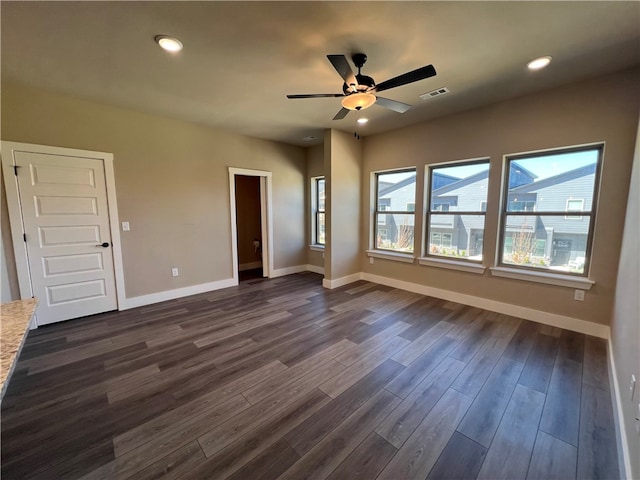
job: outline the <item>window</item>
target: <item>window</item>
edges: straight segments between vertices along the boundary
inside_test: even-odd
[[[428,243],[425,247],[426,256],[446,257],[481,262],[483,245],[489,166],[489,159],[444,164],[428,167],[429,184],[427,217],[426,222],[428,232],[426,236]]]
[[[565,211],[570,212],[577,212],[575,211],[582,212],[584,205],[584,199],[567,199]],[[581,220],[583,216],[565,216],[565,219]]]
[[[316,177],[312,179],[312,208],[314,221],[312,225],[312,231],[313,243],[317,245],[325,245],[326,226],[325,217],[325,177]]]
[[[404,170],[381,172],[375,173],[375,185],[376,199],[374,215],[374,230],[375,248],[400,252],[413,252],[414,246],[415,201],[416,179],[416,169],[406,169]]]
[[[588,146],[560,150],[510,156],[505,159],[506,176],[503,191],[503,203],[500,238],[499,263],[505,266],[587,276],[596,208],[598,179],[602,155],[602,146]],[[567,215],[567,212],[580,212],[580,215]]]

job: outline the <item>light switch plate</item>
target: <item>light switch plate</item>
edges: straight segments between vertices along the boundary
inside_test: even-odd
[[[130,231],[130,226],[129,222],[122,222],[122,231]]]

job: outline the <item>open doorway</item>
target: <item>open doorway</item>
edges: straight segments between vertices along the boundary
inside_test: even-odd
[[[236,211],[236,222],[237,236],[236,240],[239,281],[244,281],[263,277],[261,211],[260,188],[260,177],[255,176],[235,175]]]
[[[233,266],[233,277],[237,282],[250,279],[269,277],[273,268],[272,260],[271,195],[271,172],[233,168],[229,167],[229,171]]]

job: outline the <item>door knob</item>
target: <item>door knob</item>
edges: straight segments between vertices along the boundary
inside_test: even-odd
[[[95,246],[100,247],[106,248],[110,246],[111,245],[107,242],[103,242],[103,243]]]

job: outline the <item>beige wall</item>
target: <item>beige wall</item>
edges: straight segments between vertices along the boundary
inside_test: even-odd
[[[1,232],[0,253],[0,302],[3,303],[18,299],[20,298],[17,277],[16,267],[12,249],[13,247],[10,230],[8,212],[6,208],[6,193],[3,181],[0,178],[0,205],[3,205],[0,209],[0,228]]]
[[[490,156],[491,164],[485,234],[485,265],[494,265],[497,231],[502,159],[505,154],[605,141],[606,146],[590,276],[596,283],[586,294],[584,302],[573,301],[573,289],[492,277],[488,271],[482,276],[475,274],[376,259],[374,266],[365,261],[361,263],[362,271],[384,276],[603,324],[609,323],[613,303],[616,275],[638,118],[640,71],[634,70],[595,79],[500,103],[364,139],[363,185],[362,200],[364,205],[369,205],[371,171],[399,167],[418,166],[416,211],[420,212],[423,196],[424,169],[426,164]],[[363,216],[363,239],[361,250],[368,248],[371,214]],[[420,254],[422,242],[422,220],[418,218],[416,229],[416,252]]]
[[[360,199],[361,195],[361,179],[362,147],[361,141],[355,139],[353,135],[331,129],[325,132],[324,155],[324,165],[326,182],[327,208],[327,242],[325,254],[325,279],[334,280],[356,273],[360,272],[360,259],[363,253],[360,249],[361,241],[360,229],[358,227],[361,223]]]
[[[307,167],[306,180],[306,193],[305,198],[306,212],[311,212],[311,178],[324,175],[324,144],[306,148]],[[307,249],[307,264],[322,268],[324,268],[324,252],[315,251]],[[312,242],[311,223],[315,220],[310,217],[306,223],[306,233],[307,245],[311,245]]]
[[[304,264],[306,260],[304,225],[305,218],[304,203],[305,156],[303,148],[246,137],[171,119],[136,112],[24,87],[2,83],[2,140],[111,152],[114,156],[115,177],[120,221],[130,221],[131,231],[121,233],[125,281],[127,298],[231,278],[232,272],[228,166],[273,172],[273,198],[274,268],[278,269]],[[171,277],[170,269],[174,266],[180,267],[180,277]]]
[[[256,251],[254,244],[254,239],[262,243],[261,226],[260,177],[236,175],[235,178],[237,238],[238,256],[238,265],[253,263],[261,261],[262,255],[260,250]]]
[[[631,459],[631,471],[627,472],[628,478],[640,478],[640,439],[635,427],[640,405],[640,248],[638,244],[640,237],[640,128],[638,128],[631,186],[629,193],[617,281],[614,310],[611,326],[611,338],[612,352],[616,367],[617,381],[620,388],[623,418],[619,418],[623,440],[626,441]],[[629,399],[627,388],[632,374],[636,376],[637,382],[633,401]]]

